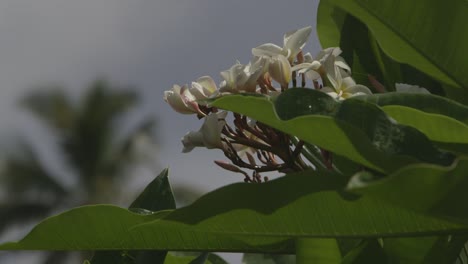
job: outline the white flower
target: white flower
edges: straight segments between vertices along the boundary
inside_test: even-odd
[[[365,86],[356,84],[354,80],[343,70],[339,68],[335,68],[334,74],[327,75],[329,80],[333,87],[325,87],[320,90],[334,98],[339,100],[343,100],[354,96],[361,95],[372,94],[369,88]]]
[[[221,76],[223,77],[224,81],[220,85],[219,92],[231,92],[235,93],[241,91],[251,92],[255,92],[257,85],[257,80],[266,72],[268,65],[268,61],[266,58],[258,57],[254,57],[247,65],[243,65],[238,62],[234,65],[228,70],[221,72]]]
[[[291,73],[292,73],[290,64],[286,57],[282,55],[278,55],[276,56],[271,58],[269,64],[269,69],[268,71],[271,77],[276,81],[283,87],[287,87],[291,79]]]
[[[212,95],[216,92],[217,88],[215,83],[213,79],[209,76],[203,76],[199,78],[194,82],[192,82],[192,88],[190,88],[190,92],[196,99],[197,100],[201,100],[209,98]]]
[[[284,35],[283,46],[282,48],[274,44],[270,43],[263,44],[257,47],[252,49],[252,54],[255,56],[259,56],[274,57],[278,55],[282,55],[286,57],[291,63],[297,55],[302,49],[304,47],[307,40],[312,30],[311,26],[288,32]]]
[[[209,149],[218,148],[223,149],[223,143],[221,139],[221,132],[223,128],[226,123],[224,118],[228,115],[226,111],[221,112],[213,113],[205,117],[204,123],[203,124],[199,131],[190,131],[182,138],[182,142],[184,147],[182,152],[185,153],[189,152],[196,147],[205,147]]]
[[[292,71],[298,71],[298,73],[303,74],[309,79],[316,80],[320,78],[320,73],[329,70],[335,71],[335,67],[340,68],[347,71],[347,72],[351,72],[351,68],[347,65],[343,58],[338,55],[342,52],[340,48],[336,47],[321,50],[314,60],[310,53],[304,54],[304,63],[299,64],[292,67]],[[325,69],[321,66],[326,64],[334,66]]]
[[[166,91],[164,93],[164,100],[177,112],[184,114],[190,114],[199,113],[200,111],[194,95],[192,95],[186,85],[181,87],[178,85],[173,85],[172,90]]]
[[[316,60],[317,60],[323,64],[330,59],[333,60],[335,66],[342,69],[347,71],[347,72],[351,73],[351,68],[349,67],[341,56],[339,56],[342,52],[342,50],[338,47],[331,47],[323,50],[319,52],[320,53],[316,56]]]
[[[292,72],[297,70],[299,74],[303,74],[309,79],[313,80],[317,80],[321,77],[320,76],[319,72],[322,65],[319,61],[314,61],[310,62],[306,62],[296,65],[291,68]],[[310,55],[309,53],[305,55]]]
[[[413,85],[401,83],[397,83],[395,84],[396,92],[405,93],[417,93],[430,94],[430,92],[426,89],[422,87],[416,86],[418,85]]]

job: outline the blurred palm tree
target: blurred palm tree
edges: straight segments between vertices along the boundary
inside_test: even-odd
[[[58,139],[58,148],[77,178],[78,184],[72,188],[65,188],[44,165],[39,153],[30,144],[22,143],[17,149],[16,154],[5,157],[1,166],[0,183],[6,191],[6,199],[0,203],[0,234],[13,224],[43,217],[55,211],[79,204],[110,202],[116,199],[119,193],[118,182],[129,168],[145,158],[135,147],[140,140],[146,140],[150,143],[154,143],[154,119],[149,117],[142,120],[127,134],[121,135],[115,123],[136,106],[139,101],[135,92],[131,90],[113,89],[107,81],[99,80],[93,83],[78,103],[74,104],[64,91],[58,87],[54,87],[47,90],[38,90],[26,96],[20,104],[50,127]],[[65,253],[51,253],[46,259],[45,263],[63,263]]]

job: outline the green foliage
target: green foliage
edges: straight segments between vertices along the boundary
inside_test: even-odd
[[[132,203],[129,208],[135,211],[139,210],[157,211],[171,209],[175,209],[176,206],[174,198],[168,178],[168,171],[166,168],[158,175]],[[92,264],[121,263],[125,263],[146,264],[164,262],[167,252],[165,251],[153,251],[148,250],[144,251],[101,251],[95,253],[91,261]]]
[[[108,205],[98,205],[79,207],[45,220],[37,226],[22,240],[1,245],[2,250],[42,249],[82,250],[86,249],[107,250],[96,255],[92,263],[149,263],[138,256],[149,256],[158,263],[225,263],[207,252],[195,256],[165,256],[167,251],[220,251],[258,253],[263,255],[245,255],[246,263],[287,263],[292,260],[269,254],[295,254],[297,263],[454,263],[468,238],[467,174],[468,168],[468,113],[467,78],[468,60],[465,49],[468,45],[468,35],[463,32],[468,22],[468,3],[463,0],[453,0],[448,3],[434,0],[398,1],[322,0],[319,7],[318,32],[322,46],[340,46],[344,52],[343,56],[351,65],[353,78],[379,92],[394,91],[396,81],[427,87],[433,94],[387,93],[357,96],[340,102],[316,89],[291,88],[274,97],[245,94],[223,96],[208,101],[209,107],[202,105],[202,112],[214,107],[252,118],[261,126],[268,126],[271,135],[285,136],[288,149],[296,155],[302,154],[312,166],[297,173],[284,170],[285,176],[262,184],[242,183],[232,184],[206,194],[188,206],[176,209],[165,171],[136,199],[129,210]],[[115,112],[131,103],[117,98],[113,104],[102,107],[93,100],[86,100],[87,110],[97,114],[95,118],[78,122],[81,128],[77,134],[69,138],[69,144],[74,146],[89,136],[90,127],[108,131]],[[119,171],[120,167],[86,161],[83,150],[78,149],[71,155],[78,164],[85,164],[83,172]],[[68,108],[64,97],[58,94],[51,98],[53,109],[63,109],[62,116],[80,116]],[[107,161],[103,135],[97,135],[93,142],[103,142],[92,150],[98,160]],[[30,106],[45,117],[55,112],[37,100]],[[60,118],[54,117],[56,128],[71,126]],[[98,88],[90,98],[105,96],[104,90]],[[236,120],[239,124],[244,121],[237,116]]]
[[[81,98],[76,102],[71,100],[62,87],[43,87],[28,94],[21,100],[21,105],[46,124],[46,127],[52,131],[57,143],[52,149],[65,157],[61,162],[66,162],[75,174],[78,186],[68,187],[63,186],[41,157],[41,153],[28,141],[20,137],[17,149],[11,154],[4,154],[4,165],[0,174],[0,180],[7,192],[7,197],[0,205],[0,231],[12,225],[45,217],[51,212],[82,203],[92,203],[110,201],[118,197],[118,188],[115,180],[125,174],[124,170],[132,165],[137,159],[134,153],[134,142],[137,136],[148,135],[154,124],[152,118],[146,118],[138,123],[130,133],[118,135],[115,121],[119,120],[124,114],[136,106],[138,99],[133,91],[112,87],[107,81],[99,80],[92,83]],[[51,252],[46,262],[55,258],[57,262],[63,261],[67,254],[60,252]],[[75,201],[77,189],[82,194],[81,201]],[[155,207],[150,209],[155,210],[160,209]]]
[[[448,165],[452,160],[451,155],[437,150],[430,143],[424,134],[413,128],[396,124],[390,121],[383,111],[373,104],[363,104],[356,100],[347,100],[341,103],[335,101],[323,93],[309,89],[293,88],[281,94],[274,104],[266,98],[239,96],[226,96],[214,101],[212,105],[235,112],[244,114],[288,134],[294,135],[308,143],[313,144],[337,154],[345,156],[352,160],[370,168],[385,172],[391,172],[409,164],[420,161],[433,162]],[[287,121],[280,120],[273,107],[276,107],[278,115]],[[290,119],[302,115],[308,115],[300,118]],[[261,111],[257,108],[261,105]]]
[[[109,205],[100,205],[80,207],[48,219],[37,226],[29,235],[19,242],[3,244],[0,249],[43,249],[52,248],[65,250],[88,249],[140,249],[181,250],[194,251],[198,250],[264,252],[274,252],[293,253],[289,239],[296,237],[361,237],[373,236],[384,237],[462,233],[468,231],[468,226],[450,221],[436,218],[406,210],[367,196],[347,200],[337,190],[344,188],[342,179],[336,175],[311,175],[308,171],[259,185],[239,183],[224,187],[204,196],[190,206],[172,211],[163,211],[153,214],[143,215]],[[68,242],[64,243],[63,237],[67,237]]]
[[[344,22],[348,13],[357,18],[365,24],[387,56],[398,62],[408,64],[440,81],[452,86],[463,88],[468,87],[468,78],[465,72],[468,66],[465,49],[468,45],[468,36],[464,33],[464,25],[468,24],[468,4],[463,0],[454,0],[447,2],[441,2],[436,0],[396,1],[334,0],[326,0],[320,2],[317,21],[320,41],[323,47],[337,46],[342,36],[342,27],[348,26]],[[348,37],[354,39],[368,39],[362,35]]]

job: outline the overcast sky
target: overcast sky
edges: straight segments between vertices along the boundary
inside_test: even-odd
[[[291,0],[287,1],[265,0],[250,1],[246,0],[225,1],[215,0],[88,0],[73,1],[53,0],[0,0],[0,136],[4,137],[25,126],[25,115],[19,113],[16,102],[25,92],[42,84],[59,83],[67,87],[72,94],[77,95],[96,77],[104,76],[117,85],[134,85],[144,96],[144,105],[137,115],[154,113],[158,119],[161,147],[160,164],[171,167],[172,181],[192,184],[197,187],[209,190],[231,182],[241,181],[242,177],[216,168],[212,161],[223,158],[221,151],[205,151],[196,149],[187,155],[182,153],[180,139],[188,130],[198,130],[202,123],[193,116],[185,116],[175,113],[162,99],[163,91],[171,88],[173,84],[189,83],[202,75],[210,75],[219,83],[219,72],[228,68],[237,60],[246,64],[251,57],[251,48],[270,41],[281,45],[284,32],[310,25],[314,28],[306,49],[315,53],[320,48],[316,39],[315,20],[318,0]]]

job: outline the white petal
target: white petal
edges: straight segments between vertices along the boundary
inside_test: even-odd
[[[202,100],[207,98],[211,96],[217,89],[216,85],[211,77],[207,76],[203,76],[197,79],[197,81],[193,82],[192,83],[192,88],[190,89],[190,93],[198,100]]]
[[[320,78],[320,74],[318,72],[321,66],[321,63],[318,61],[314,61],[311,63],[303,63],[296,65],[291,68],[291,71],[296,71],[296,70],[301,74],[305,74],[306,78],[313,80],[316,80]]]
[[[335,99],[340,99],[340,97],[337,93],[333,92],[327,92],[327,94],[331,97]]]
[[[225,70],[225,71],[220,72],[221,77],[224,79],[223,83],[220,84],[220,88],[221,87],[229,86],[228,83],[232,83],[230,71],[229,70]]]
[[[248,92],[255,92],[255,91],[257,87],[257,80],[267,72],[269,63],[269,59],[268,59],[264,57],[255,57],[248,65],[244,70],[248,70],[248,72],[246,72],[246,76],[248,77],[244,84],[243,90],[247,91]]]
[[[319,52],[320,53],[316,56],[316,60],[318,60],[322,62],[326,60],[330,57],[336,58],[337,56],[341,54],[342,50],[338,47],[329,47],[331,48],[327,48]]]
[[[349,67],[345,61],[341,56],[337,56],[335,59],[335,65],[349,72],[351,72],[351,68]]]
[[[203,137],[202,133],[200,131],[194,132],[195,131],[191,131],[187,133],[181,140],[184,146],[182,151],[183,153],[187,153],[194,149],[196,147],[202,147],[204,146]]]
[[[346,89],[347,87],[351,87],[356,85],[355,81],[349,76],[344,72],[341,70],[340,69],[340,73],[342,77],[342,84],[343,88],[341,89]]]
[[[192,94],[191,93],[186,84],[180,88],[180,96],[182,100],[188,109],[192,110],[195,113],[199,112],[198,105],[196,102],[196,97]]]
[[[315,80],[321,79],[319,78],[321,77],[319,73],[313,70],[311,70],[306,72],[305,73],[306,78],[307,78],[314,81]]]
[[[279,54],[282,54],[283,50],[282,48],[274,44],[270,43],[265,43],[267,44],[263,44],[257,47],[252,49],[252,54],[255,56],[264,56],[271,57],[275,56]]]
[[[324,87],[321,89],[319,90],[325,93],[336,93],[336,90],[332,88],[327,86],[328,87]]]
[[[330,49],[332,50],[331,54],[336,57],[340,55],[342,52],[342,51],[339,47],[335,47]]]
[[[311,65],[311,63],[306,63],[308,62],[304,63],[303,63],[295,65],[292,68],[291,66],[291,71],[295,71],[304,69],[308,69]]]
[[[192,88],[189,90],[192,95],[198,100],[206,99],[208,96],[205,92],[202,85],[196,82],[192,82]]]
[[[264,57],[260,57],[254,56],[256,57],[252,58],[248,65],[244,70],[248,70],[249,73],[252,73],[257,72],[258,69],[265,69],[265,65],[268,64],[269,61],[270,60]]]
[[[245,66],[241,64],[237,63],[236,63],[228,70],[223,71],[221,72],[221,76],[223,77],[226,82],[226,87],[230,89],[236,89],[240,78],[244,73],[243,70]]]
[[[225,119],[227,117],[228,113],[227,111],[219,111],[221,112],[217,112],[216,114],[218,117],[218,119]]]
[[[334,61],[334,57],[330,56],[329,56],[322,64],[325,71],[328,79],[334,88],[338,90],[341,89],[342,81],[342,77],[339,69],[335,66]]]
[[[293,66],[291,70],[293,71],[298,70],[299,70],[299,73],[303,73],[310,70],[318,71],[320,69],[321,65],[322,64],[318,61],[314,61],[310,63],[303,63]]]
[[[209,149],[216,148],[222,148],[221,133],[222,129],[225,124],[224,118],[225,118],[228,112],[221,112],[219,113],[211,114],[205,118],[205,121],[200,131],[203,135],[204,146]]]
[[[214,93],[217,89],[216,85],[213,79],[209,76],[202,76],[195,81],[204,87],[209,93],[210,94]]]
[[[308,26],[310,27],[306,27],[293,31],[289,32],[284,35],[284,49],[290,51],[290,53],[288,57],[289,60],[293,59],[300,51],[305,45],[305,44],[311,33],[312,29],[312,27]]]
[[[164,100],[177,112],[184,114],[192,114],[196,112],[196,111],[187,106],[187,104],[184,100],[181,94],[181,87],[177,85],[174,85],[172,89],[172,90],[164,92]]]
[[[219,92],[222,94],[228,93],[226,94],[233,93],[237,93],[238,91],[231,88],[225,85],[220,85]],[[224,81],[220,84],[225,84],[225,81]]]
[[[310,63],[312,63],[313,59],[312,55],[308,52],[308,54],[307,52],[304,56],[304,61]]]
[[[281,55],[279,55],[273,59],[272,60],[269,66],[269,73],[272,78],[276,81],[282,85],[287,86],[289,83],[291,79],[291,68],[290,64],[288,60],[285,56]]]

